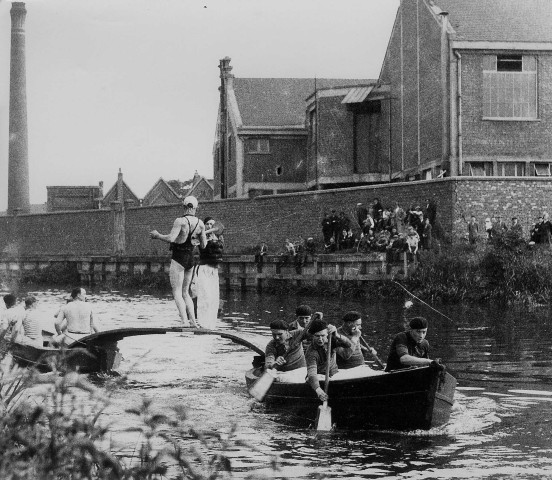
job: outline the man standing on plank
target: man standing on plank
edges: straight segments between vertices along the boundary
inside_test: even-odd
[[[194,258],[193,257],[194,248],[198,245],[204,249],[207,243],[204,223],[195,216],[198,205],[197,199],[193,196],[189,196],[184,199],[184,215],[176,219],[169,234],[164,235],[155,230],[149,233],[152,239],[158,239],[170,243],[170,249],[172,253],[169,273],[173,296],[184,327],[194,326],[199,327],[195,319],[194,306],[189,290],[192,279]]]

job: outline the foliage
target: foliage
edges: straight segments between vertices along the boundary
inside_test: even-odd
[[[0,477],[4,480],[29,479],[53,480],[62,479],[119,480],[152,479],[209,479],[232,478],[232,463],[226,452],[237,446],[252,448],[236,436],[236,426],[226,433],[202,431],[189,420],[183,407],[175,407],[171,415],[155,411],[151,400],[144,399],[141,406],[126,410],[140,421],[127,431],[136,434],[136,457],[129,458],[114,451],[108,440],[111,433],[108,426],[102,425],[101,418],[111,399],[104,391],[112,390],[115,385],[107,385],[99,390],[82,376],[74,372],[60,375],[55,366],[51,374],[39,374],[33,370],[12,369],[4,367],[0,369],[0,430]],[[279,469],[277,459],[270,459],[273,471]],[[254,473],[249,478],[265,478]],[[123,381],[119,379],[107,382]]]
[[[79,285],[80,279],[76,262],[55,262],[39,270],[26,271],[22,273],[20,281],[23,284],[58,286]]]

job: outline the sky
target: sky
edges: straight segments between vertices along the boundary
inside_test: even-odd
[[[187,180],[197,172],[209,178],[213,176],[212,151],[219,97],[219,60],[229,55],[235,77],[373,78],[378,76],[400,0],[28,0],[26,4],[26,56],[30,194],[31,204],[46,203],[46,185],[95,185],[104,181],[104,194],[114,184],[120,168],[128,185],[141,199],[159,178]],[[10,16],[11,1],[0,0],[0,212],[7,208],[9,108]]]

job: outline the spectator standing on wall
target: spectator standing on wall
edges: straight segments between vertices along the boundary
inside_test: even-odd
[[[357,203],[356,210],[356,216],[359,227],[362,229],[364,225],[364,223],[368,216],[368,212],[367,210],[362,203]]]
[[[338,245],[340,233],[340,219],[335,210],[332,210],[331,213],[330,217],[332,229],[332,236],[335,240],[335,244]]]
[[[414,227],[410,226],[408,228],[408,232],[406,236],[407,250],[410,261],[417,257],[419,244],[420,240],[419,236]]]
[[[266,243],[267,242],[262,242],[260,246],[258,247],[258,251],[255,255],[255,262],[260,265],[262,265],[264,261],[264,257],[267,255],[268,251],[268,247]]]
[[[325,246],[326,245],[328,245],[332,236],[333,231],[332,226],[332,222],[329,214],[325,213],[321,224],[323,237]]]
[[[428,217],[426,217],[424,221],[422,237],[422,248],[425,250],[430,250],[432,247],[432,226]]]
[[[514,234],[520,238],[523,238],[523,231],[521,226],[518,222],[518,218],[516,217],[512,217],[510,231]]]
[[[404,233],[405,229],[405,223],[406,213],[402,207],[396,201],[392,219],[393,225],[397,230],[399,234]]]
[[[485,229],[487,236],[487,240],[490,242],[493,236],[493,228],[494,226],[491,220],[491,218],[487,217],[485,220]]]
[[[552,236],[552,224],[550,221],[548,212],[544,212],[543,215],[542,229],[541,236],[541,243],[545,243],[549,245],[551,245],[552,241],[551,242]]]
[[[383,207],[380,201],[377,197],[373,199],[372,206],[372,218],[373,218],[376,225],[381,218],[381,214],[383,211]]]
[[[479,229],[475,216],[472,215],[469,223],[468,224],[468,239],[470,244],[474,245],[476,244],[479,232]]]
[[[427,199],[426,202],[425,216],[430,219],[429,220],[431,225],[435,225],[436,218],[437,214],[437,205],[434,199]]]

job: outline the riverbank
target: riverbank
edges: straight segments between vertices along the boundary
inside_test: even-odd
[[[387,300],[404,297],[405,293],[397,281],[416,296],[429,303],[479,303],[496,302],[508,304],[516,303],[529,305],[548,304],[552,302],[552,249],[543,245],[531,245],[514,235],[508,233],[496,237],[492,243],[481,242],[476,245],[443,246],[439,251],[420,252],[415,268],[410,265],[409,274],[405,275],[404,263],[386,264],[381,256],[373,259],[357,254],[308,258],[299,270],[293,262],[282,264],[277,257],[260,266],[247,256],[233,258],[220,268],[222,288],[262,288],[262,292],[284,295],[323,295],[337,297]],[[80,282],[79,270],[76,262],[52,263],[41,270],[24,270],[16,277],[0,273],[0,279],[8,290],[17,290],[20,285],[30,285],[70,287]],[[170,293],[167,265],[160,268],[123,271],[97,278],[96,286],[109,289],[130,289]]]

